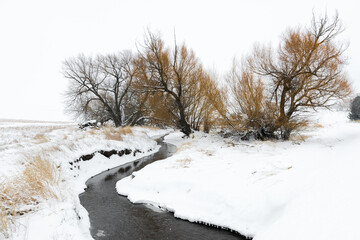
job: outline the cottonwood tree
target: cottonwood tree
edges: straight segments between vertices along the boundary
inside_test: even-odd
[[[310,109],[316,109],[322,107],[330,107],[334,102],[334,100],[341,99],[350,94],[350,88],[349,83],[345,76],[343,69],[345,63],[344,52],[347,46],[336,41],[336,37],[344,30],[337,14],[331,19],[326,16],[319,18],[313,17],[311,27],[290,29],[284,34],[278,47],[275,52],[270,46],[259,47],[255,47],[253,54],[248,59],[248,66],[259,78],[269,90],[270,96],[267,100],[275,103],[277,107],[276,126],[280,130],[282,139],[288,139],[292,130],[302,122],[298,115]]]
[[[198,129],[200,124],[210,119],[211,109],[210,103],[206,101],[206,91],[208,84],[212,80],[204,70],[202,66],[192,50],[188,49],[185,45],[177,46],[176,41],[173,49],[166,47],[164,42],[158,35],[148,32],[142,48],[139,53],[136,63],[139,70],[137,76],[137,85],[141,86],[141,89],[145,92],[152,93],[149,97],[151,104],[149,116],[161,122],[170,122],[180,129],[188,136],[191,132],[191,127]]]
[[[197,80],[194,84],[189,90],[187,94],[187,105],[186,114],[188,121],[190,125],[194,130],[198,130],[202,127],[204,132],[209,132],[212,125],[214,125],[216,118],[216,109],[213,103],[216,96],[212,95],[214,89],[218,89],[214,79],[207,73],[200,70]],[[216,99],[218,101],[220,99]]]
[[[254,138],[263,140],[267,138],[272,138],[276,129],[275,124],[275,120],[277,112],[274,104],[267,100],[267,98],[264,84],[259,77],[258,77],[247,67],[241,66],[234,60],[232,68],[227,77],[228,91],[230,97],[228,105],[228,124],[230,121],[232,127],[236,130],[244,133],[243,138],[248,139],[252,134]]]
[[[145,100],[143,95],[139,94],[132,85],[136,71],[133,64],[133,56],[129,51],[124,51],[117,54],[99,55],[95,57],[87,57],[82,55],[66,60],[63,64],[63,74],[65,78],[69,79],[69,88],[66,94],[68,111],[83,119],[95,119],[102,122],[112,120],[116,126],[133,125],[140,121],[143,118],[141,110]]]

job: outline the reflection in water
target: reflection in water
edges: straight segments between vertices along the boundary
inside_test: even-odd
[[[176,147],[169,144],[161,143],[161,148],[158,153],[151,155],[109,170],[93,177],[86,182],[87,188],[85,192],[80,195],[81,204],[86,208],[89,214],[91,226],[91,234],[94,239],[159,239],[192,239],[196,240],[205,239],[246,239],[239,235],[223,230],[181,220],[174,218],[173,213],[165,212],[153,211],[151,207],[140,204],[132,204],[127,198],[117,194],[115,187],[117,181],[132,174],[133,171],[138,171],[148,164],[158,160],[164,159],[170,156],[176,151]]]
[[[105,181],[109,181],[113,179],[115,176],[115,174],[110,174],[106,175],[104,179]]]

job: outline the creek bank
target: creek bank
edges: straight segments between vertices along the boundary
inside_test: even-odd
[[[77,159],[73,161],[69,161],[70,166],[70,170],[72,170],[75,168],[81,169],[79,163],[82,161],[88,161],[90,160],[98,153],[106,157],[107,158],[109,158],[114,155],[119,155],[117,156],[121,157],[124,155],[130,155],[132,152],[134,157],[135,156],[139,153],[144,153],[144,152],[138,149],[133,150],[128,148],[126,148],[122,150],[114,150],[116,149],[110,150],[102,150],[96,151],[90,154],[86,154],[81,156]],[[150,152],[154,149],[149,149],[148,152]]]
[[[174,217],[173,213],[165,211],[161,212],[152,210],[149,206],[142,204],[132,204],[127,198],[120,195],[116,192],[115,186],[117,181],[128,176],[131,176],[133,172],[141,169],[150,163],[170,157],[176,150],[176,146],[159,141],[161,147],[159,151],[153,154],[133,161],[101,173],[89,179],[86,183],[87,187],[83,193],[79,195],[81,203],[88,212],[91,226],[90,230],[91,234],[94,239],[195,239],[246,239],[233,232],[200,224],[182,220]]]

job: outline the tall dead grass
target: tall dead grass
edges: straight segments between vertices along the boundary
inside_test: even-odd
[[[127,127],[129,126],[125,127],[119,128],[108,127],[104,128],[103,133],[104,131],[105,138],[108,140],[122,141],[122,136],[129,134],[133,134],[131,127]]]
[[[323,125],[318,123],[314,123],[313,126],[315,128],[323,128],[324,126]]]
[[[310,136],[302,134],[294,134],[292,135],[291,135],[289,140],[294,142],[297,143],[304,142],[312,136]]]
[[[180,152],[185,150],[189,148],[190,148],[191,144],[191,142],[187,142],[183,143],[178,147],[176,152]]]
[[[49,139],[42,133],[38,133],[40,134],[36,134],[34,137],[34,141],[35,139],[37,143],[44,143],[49,141]]]
[[[14,231],[14,226],[15,221],[14,220],[14,215],[16,215],[11,213],[15,213],[13,206],[10,206],[6,208],[3,206],[6,200],[2,195],[3,192],[5,187],[4,180],[1,180],[0,185],[0,239],[2,235],[4,238],[9,238],[12,231]]]
[[[34,210],[41,200],[48,199],[59,198],[59,193],[55,190],[55,186],[58,186],[60,181],[60,170],[54,163],[40,155],[37,155],[30,158],[28,163],[22,172],[16,176],[10,179],[1,179],[0,192],[0,237],[2,234],[5,238],[9,237],[11,232],[14,231],[15,221],[15,216]]]

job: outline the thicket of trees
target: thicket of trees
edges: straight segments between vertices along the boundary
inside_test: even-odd
[[[237,121],[242,122],[245,126],[253,128],[260,138],[274,137],[278,136],[282,139],[287,140],[293,130],[306,124],[306,119],[301,115],[310,109],[329,107],[337,100],[345,98],[351,92],[349,83],[342,69],[345,63],[344,54],[346,47],[335,39],[343,30],[337,13],[331,20],[326,16],[318,19],[314,17],[310,28],[301,28],[289,29],[283,36],[279,45],[275,50],[270,46],[256,46],[251,54],[243,62],[241,70],[235,67],[230,75],[230,84],[237,108],[234,112]]]
[[[251,54],[239,62],[234,61],[233,66],[226,79],[227,88],[220,88],[212,75],[205,69],[193,51],[183,44],[179,45],[175,42],[172,47],[167,46],[159,35],[148,32],[141,47],[136,54],[125,51],[117,54],[88,57],[81,55],[64,62],[64,76],[70,80],[70,86],[67,95],[68,110],[83,119],[95,119],[102,121],[113,120],[116,126],[132,125],[142,123],[148,123],[164,126],[172,126],[178,128],[188,136],[192,129],[199,130],[201,126],[206,132],[213,126],[227,127],[241,134],[246,138],[251,134],[257,139],[278,138],[287,140],[293,130],[307,124],[303,113],[310,109],[331,106],[337,100],[350,95],[350,87],[343,70],[345,62],[344,53],[346,45],[337,42],[336,38],[343,30],[337,14],[331,19],[326,16],[319,18],[314,17],[310,28],[296,28],[288,30],[282,37],[278,48],[274,49],[270,46],[256,46]]]
[[[76,116],[84,120],[95,119],[101,122],[112,120],[116,126],[133,125],[145,122],[161,125],[177,127],[188,136],[193,129],[199,130],[201,125],[208,131],[214,119],[215,110],[209,99],[213,90],[217,88],[216,84],[201,64],[193,51],[184,45],[178,46],[175,41],[173,50],[166,46],[160,36],[149,32],[144,41],[142,49],[135,55],[126,51],[111,55],[98,55],[94,57],[87,57],[82,55],[66,60],[63,65],[63,75],[70,80],[70,85],[66,94],[67,98],[67,110]]]

